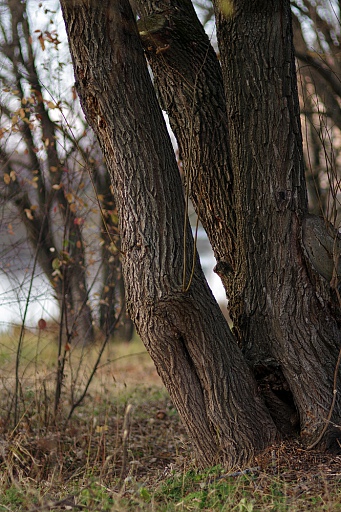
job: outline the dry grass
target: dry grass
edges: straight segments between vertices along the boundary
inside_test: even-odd
[[[70,420],[66,420],[73,397],[70,390],[71,374],[78,377],[73,390],[74,395],[81,392],[95,358],[96,349],[73,351],[67,365],[61,404],[57,414],[53,414],[55,355],[53,336],[47,331],[39,342],[41,350],[37,352],[37,334],[32,333],[26,337],[21,364],[20,422],[14,427],[11,423],[13,404],[13,375],[16,332],[0,338],[0,355],[3,369],[1,382],[0,417],[0,511],[35,511],[62,510],[123,511],[147,510],[164,511],[193,510],[244,511],[268,511],[340,510],[341,457],[306,451],[296,442],[276,445],[255,460],[253,470],[248,473],[232,473],[219,466],[202,471],[196,469],[188,439],[177,414],[147,354],[138,339],[129,345],[112,343],[107,348],[100,367],[81,406],[76,409]]]

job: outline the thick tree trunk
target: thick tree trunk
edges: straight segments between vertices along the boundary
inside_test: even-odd
[[[138,25],[145,52],[153,72],[154,82],[162,108],[168,113],[171,127],[176,137],[185,177],[185,186],[211,243],[217,263],[217,271],[221,277],[226,288],[233,267],[236,240],[235,233],[235,209],[229,147],[228,124],[221,68],[215,52],[197,16],[190,0],[163,0],[156,3],[152,0],[135,0],[136,9],[141,17]],[[161,17],[165,23],[156,24]]]
[[[88,0],[81,3],[76,0],[61,0],[80,98],[88,120],[97,133],[111,174],[119,212],[122,241],[123,265],[129,311],[145,344],[187,427],[201,463],[225,462],[231,466],[246,462],[255,449],[261,449],[276,438],[276,429],[263,403],[259,398],[255,382],[205,281],[194,247],[190,227],[186,230],[184,238],[185,208],[181,182],[168,134],[147,70],[135,22],[127,0],[109,1]],[[187,269],[183,277],[184,261]]]
[[[230,141],[237,220],[237,246],[233,293],[230,298],[232,318],[246,357],[266,386],[270,379],[283,374],[298,410],[302,434],[308,443],[314,442],[324,426],[333,397],[333,376],[341,341],[339,315],[335,313],[332,294],[326,281],[313,269],[301,242],[303,221],[307,213],[307,206],[294,56],[289,0],[251,2],[244,0],[234,0],[233,7],[227,13],[216,0],[217,26],[229,120]],[[334,437],[340,434],[331,422],[323,441],[326,446],[334,443]],[[340,424],[341,402],[338,394],[332,418],[334,423]]]

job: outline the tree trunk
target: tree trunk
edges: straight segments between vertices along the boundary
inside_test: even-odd
[[[220,461],[232,465],[245,463],[255,449],[259,450],[275,439],[277,432],[268,412],[258,394],[256,384],[205,281],[194,246],[190,228],[185,229],[185,207],[180,177],[165,124],[150,80],[136,26],[128,1],[88,0],[81,3],[76,0],[62,0],[61,4],[68,34],[80,99],[88,120],[98,135],[112,179],[119,211],[124,273],[128,308],[136,327],[189,431],[200,462],[212,464]]]
[[[117,211],[113,195],[111,191],[109,174],[106,172],[96,176],[96,188],[98,193],[101,198],[102,216],[102,281],[103,283],[100,298],[100,312],[99,325],[101,330],[105,336],[109,336],[114,335],[120,339],[126,341],[131,341],[134,327],[132,321],[128,315],[126,310],[125,291],[122,273],[120,242],[119,223]]]
[[[153,0],[135,0],[135,4],[141,19],[138,25],[146,55],[153,71],[154,83],[161,106],[168,114],[171,127],[176,137],[185,178],[185,187],[211,243],[217,263],[216,271],[221,276],[224,286],[228,289],[228,281],[233,267],[236,239],[235,208],[229,147],[228,122],[220,63],[197,16],[190,0],[163,0],[157,2],[157,9]],[[156,25],[160,17],[164,19],[164,24]]]
[[[221,2],[215,1],[218,35],[230,128],[230,142],[237,221],[237,233],[236,268],[230,300],[233,322],[247,359],[264,385],[283,375],[286,383],[276,383],[282,398],[288,397],[289,388],[299,413],[301,432],[307,443],[315,442],[324,426],[333,399],[333,377],[341,341],[339,317],[335,307],[335,298],[328,282],[315,271],[302,244],[302,225],[307,214],[307,203],[301,137],[290,8],[289,0],[264,1],[253,3],[243,0],[235,0],[229,12],[220,8]],[[340,434],[333,424],[340,424],[341,402],[337,396],[331,423],[323,439],[324,446],[337,445],[334,438]]]

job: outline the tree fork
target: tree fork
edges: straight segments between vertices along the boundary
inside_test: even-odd
[[[197,255],[191,287],[188,293],[182,292],[183,244],[183,229],[185,218],[185,208],[180,177],[166,127],[150,80],[136,26],[128,1],[62,0],[61,4],[68,34],[79,96],[88,121],[97,134],[110,172],[119,212],[122,242],[123,266],[129,311],[146,346],[192,438],[200,464],[225,463],[230,466],[245,463],[253,452],[261,449],[276,439],[277,431],[265,406],[259,397],[256,384],[205,281]],[[186,250],[187,266],[190,270],[194,249],[191,231],[189,227],[186,236]],[[190,275],[189,270],[186,277],[188,283]]]

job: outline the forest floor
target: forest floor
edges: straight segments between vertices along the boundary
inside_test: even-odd
[[[85,387],[95,357],[89,353],[69,353],[65,365],[61,398],[55,413],[55,378],[58,356],[53,340],[36,339],[36,333],[26,336],[28,347],[23,343],[15,380],[18,332],[14,330],[11,335],[0,335],[0,363],[2,369],[0,383],[0,512],[40,511],[191,511],[195,510],[212,511],[341,511],[341,457],[305,450],[298,442],[282,443],[272,447],[251,462],[249,468],[236,468],[231,472],[219,466],[202,470],[197,469],[189,441],[177,413],[150,360],[140,342],[112,344],[106,349],[100,366],[81,405],[75,409],[70,419],[65,419]],[[16,426],[12,425],[16,407]]]

